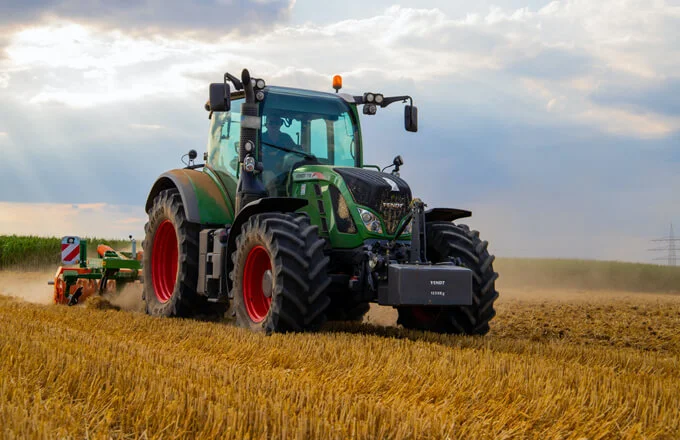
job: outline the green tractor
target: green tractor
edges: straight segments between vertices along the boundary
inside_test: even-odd
[[[361,320],[372,302],[398,309],[398,323],[407,328],[457,334],[487,334],[498,294],[492,256],[478,233],[455,221],[472,215],[469,211],[447,208],[426,209],[422,200],[413,197],[407,183],[399,177],[400,155],[386,169],[364,164],[358,107],[367,116],[396,102],[405,103],[405,130],[417,133],[417,111],[410,96],[387,97],[374,92],[356,96],[340,93],[341,77],[333,78],[334,93],[270,86],[244,69],[240,79],[226,72],[223,82],[210,84],[207,108],[211,125],[204,164],[195,164],[197,153],[192,150],[185,168],[168,171],[156,180],[145,203],[149,219],[145,227],[144,258],[144,297],[147,313],[156,316],[223,316],[229,308],[239,325],[263,333],[316,330],[327,320]]]

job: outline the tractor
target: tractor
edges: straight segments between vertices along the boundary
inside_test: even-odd
[[[225,72],[223,81],[210,85],[206,109],[210,123],[204,163],[196,163],[197,152],[190,149],[185,167],[165,172],[153,184],[145,206],[148,215],[143,246],[143,295],[148,315],[161,316],[222,318],[228,309],[238,325],[261,333],[314,331],[328,320],[361,321],[371,302],[398,309],[398,323],[406,328],[444,333],[479,335],[488,333],[498,293],[495,288],[494,258],[477,232],[456,221],[471,215],[471,211],[449,208],[428,208],[419,198],[413,197],[409,185],[399,175],[402,159],[399,155],[385,168],[364,164],[359,109],[368,117],[394,103],[404,103],[404,129],[415,134],[418,129],[418,113],[411,96],[388,96],[371,92],[357,96],[341,93],[342,77],[333,77],[335,93],[270,86],[244,69],[240,78]]]

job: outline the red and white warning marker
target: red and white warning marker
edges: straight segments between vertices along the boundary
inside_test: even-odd
[[[61,247],[61,259],[63,265],[73,265],[79,263],[80,247],[80,238],[73,236],[67,236],[62,238]]]

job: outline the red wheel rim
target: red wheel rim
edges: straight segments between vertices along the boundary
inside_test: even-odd
[[[266,249],[262,246],[256,246],[250,250],[245,263],[243,278],[243,298],[247,313],[252,321],[258,323],[264,320],[270,308],[271,302],[271,297],[267,297],[264,292],[263,283],[265,280],[265,273],[271,270],[271,263],[269,255]]]
[[[176,281],[178,265],[178,244],[174,226],[169,220],[165,220],[159,226],[155,233],[151,258],[152,280],[154,291],[158,300],[163,303],[167,302],[172,296]]]

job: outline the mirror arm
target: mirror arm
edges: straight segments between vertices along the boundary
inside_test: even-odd
[[[377,105],[384,108],[391,104],[395,102],[399,102],[400,101],[404,103],[408,100],[410,103],[410,105],[413,105],[413,99],[407,95],[403,95],[405,96],[385,97],[382,103]],[[365,104],[363,96],[353,96],[355,104]]]
[[[238,78],[227,72],[224,75],[224,81],[226,85],[227,80],[231,81],[234,85],[237,91],[238,90],[242,90],[243,88],[243,84]]]
[[[386,107],[392,103],[402,101],[400,102],[404,103],[408,100],[410,103],[410,105],[413,105],[413,101],[411,97],[409,96],[396,96],[394,97],[385,97],[383,101],[380,105],[382,108]]]

